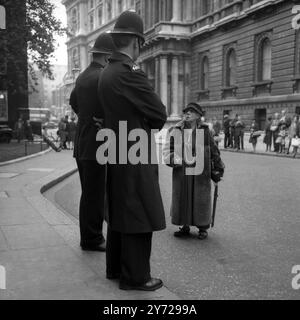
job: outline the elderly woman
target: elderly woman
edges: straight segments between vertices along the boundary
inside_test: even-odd
[[[215,182],[220,181],[224,171],[224,166],[221,160],[219,151],[217,147],[207,124],[202,121],[203,111],[199,104],[191,103],[184,109],[184,115],[183,120],[173,127],[169,128],[163,151],[165,163],[173,168],[172,204],[171,208],[172,224],[182,226],[178,231],[173,234],[177,237],[190,236],[190,226],[194,226],[198,228],[198,238],[202,240],[206,239],[208,235],[207,231],[212,223],[212,210],[211,187],[212,171],[217,174],[213,177]]]

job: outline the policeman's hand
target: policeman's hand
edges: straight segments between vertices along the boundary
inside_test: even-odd
[[[103,124],[104,120],[102,119],[98,119],[100,118],[93,117],[93,119],[95,122],[95,124],[98,130],[101,130],[103,128]]]

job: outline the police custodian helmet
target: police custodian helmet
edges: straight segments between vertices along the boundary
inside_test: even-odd
[[[90,51],[91,53],[95,53],[110,54],[115,50],[115,48],[111,35],[108,33],[103,33],[97,38],[93,47]]]
[[[113,31],[110,32],[113,34],[121,34],[134,35],[138,37],[142,40],[143,44],[145,42],[144,31],[144,26],[142,18],[134,11],[129,10],[124,12],[118,17],[118,18],[114,27]]]

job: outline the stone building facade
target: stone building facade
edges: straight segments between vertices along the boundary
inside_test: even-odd
[[[69,60],[69,78],[71,87],[78,69],[83,70],[89,62],[88,49],[100,33],[112,29],[116,19],[121,12],[127,9],[135,9],[142,17],[145,23],[146,43],[139,61],[141,67],[148,75],[153,86],[167,107],[170,122],[177,121],[181,115],[183,106],[190,101],[197,101],[205,108],[207,120],[215,116],[221,120],[226,113],[233,115],[242,114],[248,126],[254,118],[262,129],[267,117],[286,108],[290,114],[300,113],[300,36],[297,15],[300,10],[299,1],[287,0],[136,0],[64,0],[69,20],[70,38],[68,42]]]

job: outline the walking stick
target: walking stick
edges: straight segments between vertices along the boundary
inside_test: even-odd
[[[215,221],[216,209],[218,194],[218,183],[215,183],[214,197],[213,202],[213,208],[212,221],[211,228],[215,227],[214,226]]]

